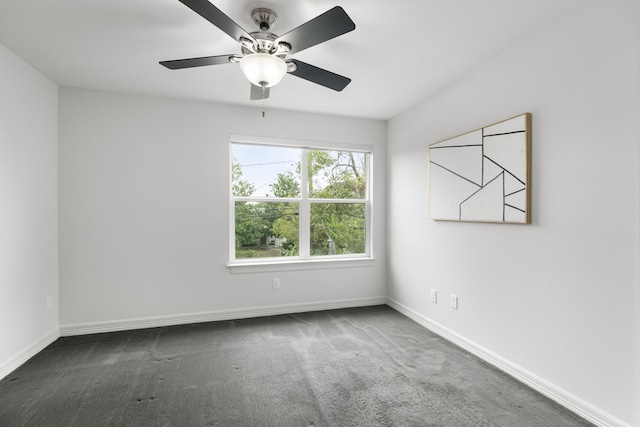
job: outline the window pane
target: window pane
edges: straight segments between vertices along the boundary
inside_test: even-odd
[[[365,203],[311,203],[311,226],[310,245],[311,255],[358,254],[365,253],[366,244],[365,239],[366,234]]]
[[[298,222],[299,203],[254,202],[235,202],[235,259],[245,258],[264,257],[298,256],[299,227]]]
[[[318,150],[308,150],[309,197],[314,198],[355,199],[366,199],[366,164],[368,157],[368,153]]]
[[[233,144],[232,149],[233,158],[232,169],[232,196],[247,197],[300,197],[300,164],[301,150],[297,148],[292,148],[269,146]]]

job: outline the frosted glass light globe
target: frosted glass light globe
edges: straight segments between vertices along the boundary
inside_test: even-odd
[[[287,69],[286,63],[279,57],[265,53],[252,53],[243,57],[240,62],[240,66],[242,71],[248,80],[253,84],[260,87],[270,87],[279,83],[286,73]]]

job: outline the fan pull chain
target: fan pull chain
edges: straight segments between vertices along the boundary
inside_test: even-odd
[[[262,101],[262,117],[265,118],[265,94],[266,90],[264,84],[262,87],[262,94],[263,92]]]

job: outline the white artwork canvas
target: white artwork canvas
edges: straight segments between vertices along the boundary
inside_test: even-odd
[[[530,209],[530,144],[531,113],[526,113],[489,126],[429,145],[429,214],[431,219],[438,220],[510,223],[530,224],[531,220]]]

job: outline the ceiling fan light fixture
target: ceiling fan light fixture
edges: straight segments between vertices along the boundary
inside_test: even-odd
[[[287,65],[281,58],[267,53],[253,53],[244,56],[240,62],[240,67],[246,78],[253,84],[260,87],[270,87],[279,83],[287,72]]]

